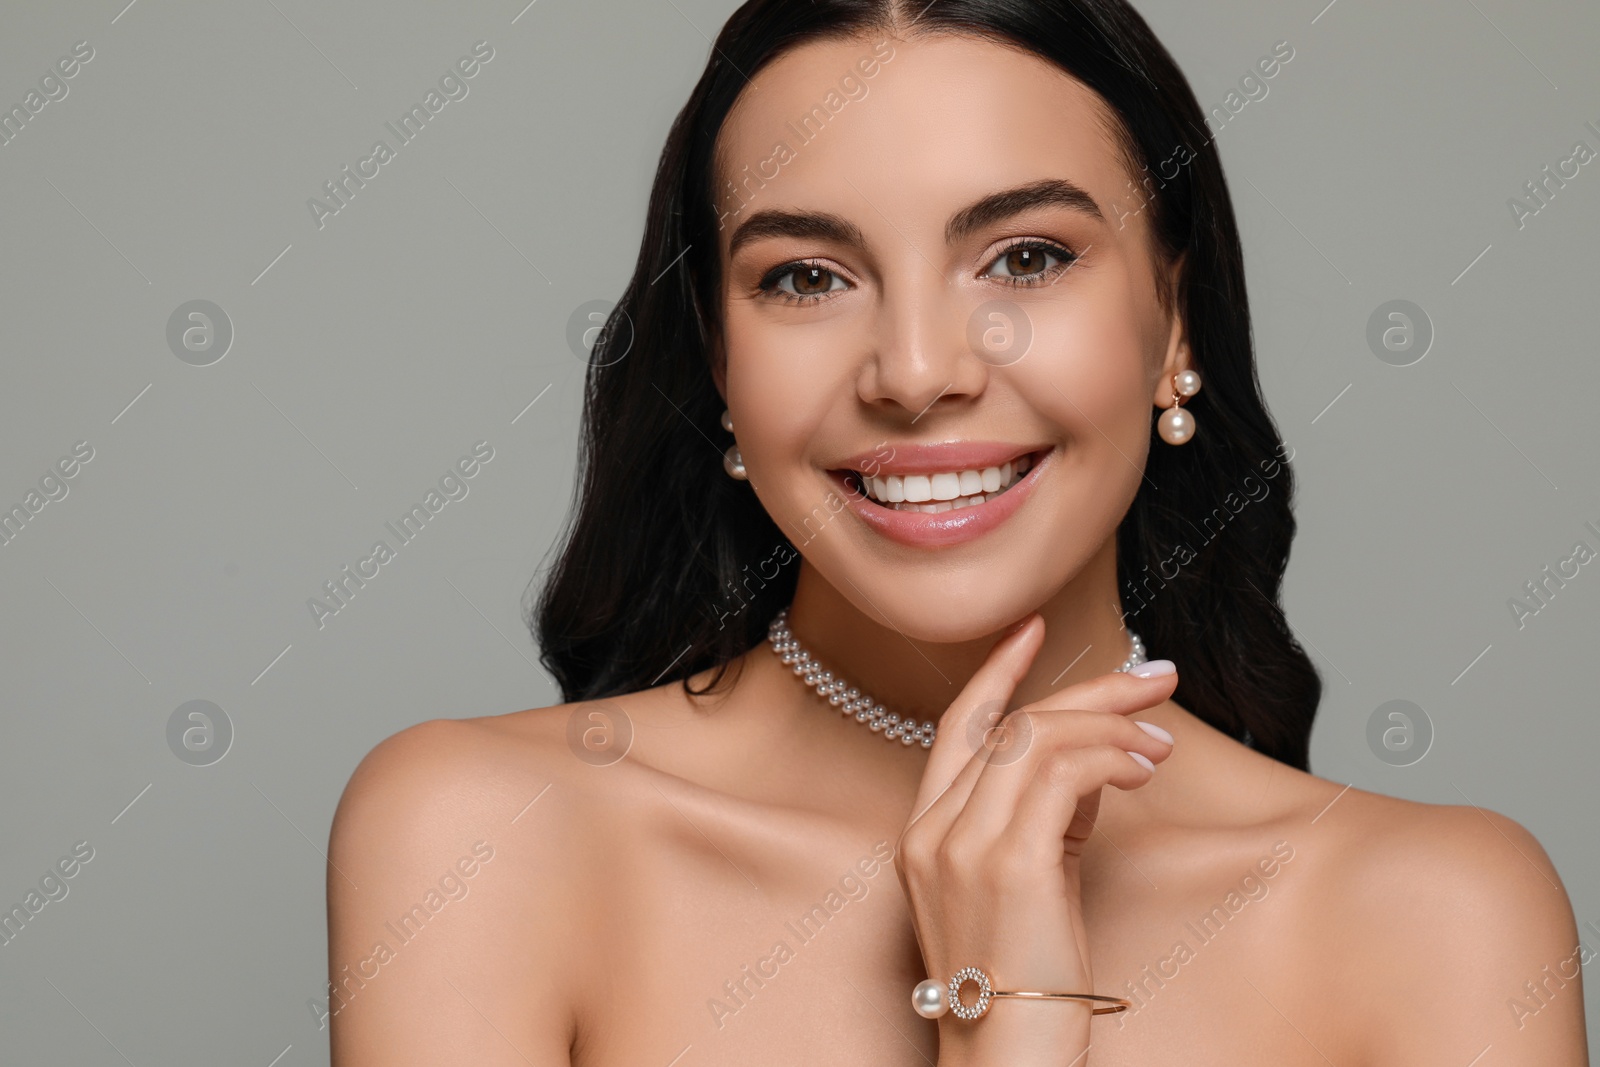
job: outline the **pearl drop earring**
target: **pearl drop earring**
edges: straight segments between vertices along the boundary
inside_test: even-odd
[[[1192,370],[1184,370],[1173,374],[1173,403],[1158,419],[1158,430],[1163,440],[1172,445],[1180,445],[1189,441],[1197,430],[1193,415],[1181,407],[1184,400],[1197,394],[1201,387],[1201,379],[1197,372]]]
[[[728,475],[736,480],[746,481],[748,477],[741,454],[736,444],[726,450],[723,461],[724,470]],[[729,433],[733,433],[733,425],[729,411],[725,409],[720,418],[721,427]]]

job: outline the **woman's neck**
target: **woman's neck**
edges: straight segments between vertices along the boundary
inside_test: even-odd
[[[826,668],[898,714],[936,721],[979,667],[1004,629],[959,644],[920,641],[878,622],[837,591],[807,563],[802,563],[789,623],[800,644]],[[1046,637],[1029,673],[1016,690],[1010,707],[1033,702],[1056,690],[1117,668],[1130,655],[1130,638],[1120,616],[1114,543],[1108,541],[1067,586],[1038,608],[1046,623]],[[1157,658],[1168,650],[1150,649],[1149,655]]]

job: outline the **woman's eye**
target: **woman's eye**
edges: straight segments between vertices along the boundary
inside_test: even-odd
[[[1061,274],[1077,260],[1077,254],[1057,244],[1036,240],[1017,243],[1001,252],[985,276],[1000,278],[1015,286],[1045,284]],[[828,294],[850,288],[841,275],[819,264],[798,262],[784,265],[771,271],[757,286],[764,295],[792,303],[806,303],[825,298]]]
[[[1002,278],[1014,285],[1032,285],[1041,284],[1059,275],[1077,259],[1076,254],[1060,246],[1044,242],[1032,241],[1015,244],[1001,253],[985,276]],[[1005,268],[1005,273],[999,272],[998,268]]]
[[[792,302],[804,302],[822,298],[828,293],[849,287],[842,276],[820,265],[803,263],[785,265],[768,274],[759,285],[761,291],[774,297]]]

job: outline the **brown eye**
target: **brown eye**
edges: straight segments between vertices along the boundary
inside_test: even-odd
[[[997,258],[985,276],[1000,278],[1015,286],[1022,286],[1043,284],[1061,273],[1076,261],[1078,254],[1058,245],[1035,240],[1018,243],[1005,250]]]
[[[832,280],[835,276],[831,272],[821,267],[809,266],[794,271],[794,288],[798,295],[818,295],[830,291]]]
[[[800,262],[787,264],[774,270],[763,279],[759,286],[761,291],[776,299],[792,302],[806,302],[821,299],[831,292],[849,287],[840,275],[818,264]]]
[[[1006,256],[1006,266],[1014,276],[1021,276],[1040,272],[1046,268],[1046,257],[1041,249],[1026,247],[1012,249]]]

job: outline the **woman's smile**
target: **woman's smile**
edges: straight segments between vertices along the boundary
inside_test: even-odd
[[[996,528],[1018,510],[1050,465],[1054,446],[958,441],[939,444],[890,446],[890,459],[882,459],[882,448],[828,470],[828,474],[868,529],[899,543],[921,548],[940,548],[976,539]]]

